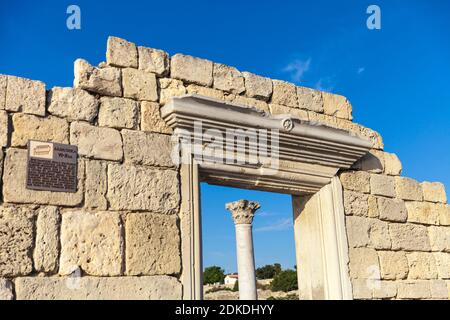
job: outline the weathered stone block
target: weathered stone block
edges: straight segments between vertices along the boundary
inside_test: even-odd
[[[379,218],[382,220],[398,222],[406,222],[408,216],[406,207],[404,201],[399,199],[394,199],[379,197],[378,200],[378,204]]]
[[[338,95],[325,92],[322,92],[324,108],[324,113],[331,116],[344,119],[352,120],[352,107],[350,103],[345,96]]]
[[[370,240],[370,246],[376,249],[391,249],[391,241],[389,233],[388,223],[381,221],[377,219],[371,219],[369,236]]]
[[[37,212],[38,214],[36,222],[36,235],[35,246],[33,256],[35,270],[39,272],[51,273],[57,271],[59,251],[59,233],[60,219],[58,207],[41,207]]]
[[[156,74],[159,76],[166,76],[169,72],[169,56],[165,51],[151,48],[143,47],[138,47],[139,59],[139,69],[147,72],[151,72]]]
[[[193,84],[189,84],[187,88],[187,92],[190,94],[196,94],[220,100],[224,100],[225,96],[223,91],[211,88],[204,87]]]
[[[108,191],[107,195],[110,205],[113,210],[144,210],[161,213],[173,213],[177,212],[180,199],[178,184],[179,184],[177,172],[172,170],[165,170],[136,166],[112,164],[108,166]]]
[[[10,148],[7,152],[5,159],[3,182],[3,198],[5,202],[16,203],[29,203],[49,205],[62,205],[67,207],[76,206],[82,203],[84,190],[84,162],[78,159],[78,169],[77,192],[73,193],[42,191],[30,190],[25,188],[26,184],[26,176],[27,150]]]
[[[365,300],[372,299],[373,297],[373,291],[370,284],[370,280],[364,279],[352,279],[351,281],[352,287],[353,299],[360,300]]]
[[[445,226],[450,226],[450,205],[448,204],[443,204],[441,205],[437,205],[437,206],[439,213],[439,224]]]
[[[7,76],[5,75],[0,74],[0,110],[6,109],[5,108],[6,97],[7,85]]]
[[[243,74],[245,81],[246,95],[250,97],[267,101],[269,100],[272,94],[272,83],[271,79],[263,77],[247,72],[243,72]]]
[[[12,140],[11,144],[15,147],[19,147],[26,146],[29,140],[47,141],[52,142],[67,144],[69,140],[69,125],[66,120],[50,116],[45,118],[19,113],[15,113],[12,118],[13,128]]]
[[[84,277],[76,278],[54,277],[47,278],[41,277],[18,278],[16,281],[16,296],[18,300],[173,300],[182,298],[182,287],[180,282],[176,278],[165,276],[152,276],[148,277]]]
[[[12,76],[8,76],[7,83],[6,98],[5,109],[9,111],[45,116],[46,94],[45,84],[40,81],[35,81],[23,78]]]
[[[428,228],[428,232],[430,240],[431,249],[434,251],[441,251],[450,252],[450,227],[441,227],[431,226]]]
[[[53,87],[48,94],[48,112],[53,115],[69,119],[70,121],[81,120],[91,122],[98,116],[98,107],[99,103],[97,98],[86,91],[78,88],[73,89],[69,88]]]
[[[431,280],[430,283],[431,298],[434,299],[443,299],[448,300],[450,297],[450,292],[448,289],[446,281],[440,280]]]
[[[107,166],[105,162],[99,161],[91,160],[86,162],[86,176],[85,187],[86,191],[85,196],[85,207],[90,208],[101,210],[106,210],[107,208],[106,191],[107,193]]]
[[[119,129],[124,128],[132,129],[137,127],[138,123],[138,118],[139,110],[138,103],[131,99],[103,97],[101,99],[100,112],[99,110],[98,122],[100,126],[110,127]]]
[[[432,253],[419,252],[407,253],[409,269],[408,279],[437,279],[437,270],[435,261]]]
[[[110,96],[115,96],[119,97],[122,96],[121,71],[120,69],[114,67],[96,68],[92,66],[86,61],[82,59],[77,59],[75,62],[74,71],[75,75],[74,82],[74,87],[83,89],[103,95]]]
[[[370,174],[366,172],[362,171],[350,171],[348,172],[344,172],[340,175],[340,179],[344,189],[354,191],[365,193],[370,193]]]
[[[376,299],[390,299],[396,297],[397,293],[397,285],[395,282],[389,281],[378,281],[374,283],[373,293],[373,297]]]
[[[395,177],[395,181],[397,197],[401,199],[408,200],[412,200],[421,201],[423,200],[423,196],[422,189],[420,183],[412,179],[404,177]]]
[[[107,46],[106,60],[108,65],[116,66],[121,67],[125,67],[138,68],[138,54],[137,49],[135,44],[120,38],[110,36],[108,39]]]
[[[26,207],[0,206],[0,277],[15,277],[21,275],[26,275],[32,272],[33,267],[32,265],[31,254],[33,243],[33,217],[34,213],[32,209]]]
[[[173,167],[174,164],[171,158],[172,149],[171,136],[154,133],[148,133],[139,131],[123,130],[122,133],[124,147],[125,161],[135,164],[144,165],[166,167]]]
[[[294,84],[279,80],[273,80],[273,91],[272,98],[271,102],[273,103],[295,108],[298,108],[297,94],[297,90]]]
[[[367,216],[369,208],[368,207],[368,195],[360,193],[349,191],[344,191],[344,204],[345,214],[348,215]]]
[[[349,246],[353,248],[362,247],[367,247],[370,241],[369,238],[369,234],[371,226],[371,221],[367,218],[355,216],[346,216],[346,228]]]
[[[195,83],[204,86],[210,87],[213,82],[213,63],[207,60],[181,54],[175,54],[171,59],[171,78],[182,80],[189,83]]]
[[[72,122],[70,128],[70,143],[78,146],[78,153],[81,155],[97,159],[114,160],[119,161],[123,159],[122,141],[120,132],[114,129],[108,128],[101,128],[82,122]]]
[[[147,72],[140,70],[130,68],[122,69],[122,77],[123,83],[124,97],[139,100],[154,101],[158,101],[157,83],[155,74]]]
[[[375,149],[372,149],[367,153],[352,166],[353,169],[361,170],[366,172],[377,173],[383,173],[385,169],[384,170],[385,165],[384,156],[383,152]]]
[[[408,265],[408,261],[405,252],[383,251],[378,251],[379,262],[381,269],[381,275],[382,279],[387,280],[391,280],[406,279],[409,270]]]
[[[437,207],[433,204],[426,202],[406,202],[406,206],[408,214],[408,221],[411,222],[426,224],[432,224],[430,225],[438,224],[439,220],[439,212]]]
[[[296,108],[289,107],[281,105],[275,104],[269,104],[269,109],[271,114],[274,115],[288,115],[288,116],[302,120],[309,120],[309,116],[308,111]]]
[[[435,258],[437,270],[438,272],[438,277],[441,279],[450,279],[450,253],[446,253],[440,252],[438,253],[433,253],[434,258]]]
[[[180,96],[186,94],[186,89],[184,86],[182,81],[174,79],[162,78],[164,79],[159,79],[160,87],[160,104],[163,105],[167,103],[171,97],[175,97]]]
[[[443,184],[438,182],[423,182],[421,185],[423,193],[423,199],[426,201],[434,202],[447,203],[447,200],[445,188]]]
[[[384,152],[384,158],[385,174],[395,176],[397,176],[401,175],[402,169],[402,164],[400,160],[396,154]]]
[[[375,195],[379,195],[389,197],[395,197],[395,187],[394,178],[390,176],[380,175],[376,174],[372,174],[370,180],[371,189],[371,193]]]
[[[416,280],[414,281],[404,281],[398,282],[398,286],[397,299],[429,299],[431,296],[430,285],[430,281],[424,280]]]
[[[324,111],[323,101],[322,94],[320,91],[308,88],[302,87],[297,87],[297,94],[298,104],[299,108],[319,113],[323,113]]]
[[[91,213],[82,211],[72,211],[62,213],[61,234],[61,252],[59,273],[62,275],[71,275],[77,268],[81,268],[84,272],[90,275],[103,276],[116,276],[121,274],[123,245],[121,220],[118,213],[108,212]]]
[[[126,272],[130,275],[140,275],[177,274],[181,272],[180,243],[179,231],[177,225],[177,217],[174,215],[163,215],[152,213],[135,213],[127,215],[126,228]]]
[[[8,144],[8,131],[9,127],[8,120],[8,116],[7,112],[3,111],[0,111],[0,148],[2,147],[6,147]]]
[[[255,108],[259,110],[266,111],[264,112],[270,113],[269,106],[265,101],[257,100],[258,99],[249,98],[245,96],[237,95],[231,95],[227,98],[233,97],[232,98],[231,102],[235,104],[241,105],[246,107]],[[297,109],[297,111],[301,111],[299,110]]]
[[[14,300],[13,287],[12,282],[6,279],[0,279],[0,301],[3,301]]]
[[[405,224],[391,223],[393,224],[389,224],[389,232],[391,237],[392,243],[392,250],[420,251],[430,251],[431,248],[428,236],[427,228],[425,226],[410,224],[409,223]]]
[[[371,195],[369,195],[368,198],[368,217],[371,218],[379,218],[379,213],[377,199],[378,197]]]
[[[240,94],[245,91],[244,80],[243,76],[236,68],[225,65],[224,64],[214,63],[213,68],[213,87],[217,88],[217,89],[236,94]]]
[[[147,131],[167,134],[171,134],[172,130],[165,122],[162,118],[160,112],[160,107],[158,103],[155,103],[144,101],[141,104],[141,131]]]
[[[379,270],[379,265],[377,253],[374,249],[366,248],[354,248],[349,250],[349,261],[350,275],[352,279],[373,279],[374,271]]]

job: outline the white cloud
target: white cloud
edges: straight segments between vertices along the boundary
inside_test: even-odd
[[[331,77],[323,77],[325,78],[320,78],[317,82],[315,86],[315,89],[322,91],[326,91],[329,92],[333,91],[335,84],[334,86],[334,82]]]
[[[277,221],[276,223],[267,226],[261,227],[255,229],[255,232],[270,232],[287,230],[293,227],[292,219],[288,218]]]
[[[288,64],[282,71],[291,73],[291,80],[298,83],[302,78],[305,73],[309,70],[311,62],[311,58],[309,58],[306,60],[297,59]]]
[[[364,67],[360,67],[359,69],[358,67],[357,73],[360,74],[364,72],[365,70],[365,68]]]

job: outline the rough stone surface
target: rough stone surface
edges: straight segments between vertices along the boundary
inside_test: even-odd
[[[161,105],[165,105],[169,100],[172,97],[182,96],[182,95],[186,94],[186,89],[184,86],[182,81],[173,79],[163,78],[164,79],[159,79],[160,87],[160,103]]]
[[[236,68],[228,66],[223,64],[215,63],[213,66],[213,86],[218,89],[236,94],[240,94],[245,91],[244,80],[243,76]]]
[[[135,164],[144,165],[166,167],[173,167],[174,164],[171,158],[172,149],[171,136],[154,133],[149,133],[137,131],[123,130],[122,133],[124,148],[125,161]]]
[[[402,177],[395,177],[395,181],[397,197],[401,199],[408,200],[412,200],[421,201],[423,200],[423,196],[422,189],[420,183],[410,178]]]
[[[46,93],[45,84],[41,82],[13,76],[8,76],[7,85],[5,109],[9,111],[18,112],[43,116],[45,115]]]
[[[439,227],[431,226],[428,228],[428,232],[430,240],[431,249],[434,251],[441,251],[450,252],[450,227]]]
[[[157,85],[156,78],[155,74],[147,72],[140,70],[130,68],[122,69],[122,77],[123,83],[124,97],[129,98],[140,100],[153,101],[157,101],[158,99]]]
[[[115,160],[121,161],[123,157],[122,142],[120,132],[114,129],[108,128],[101,128],[93,126],[83,122],[72,122],[70,128],[70,143],[78,146],[78,154],[96,159]]]
[[[433,253],[435,260],[439,278],[442,279],[450,279],[450,253],[444,253],[438,252],[440,253]]]
[[[346,228],[348,239],[349,246],[353,248],[362,247],[366,247],[370,242],[369,238],[370,226],[370,220],[367,218],[355,216],[346,216]]]
[[[143,101],[141,104],[141,131],[147,131],[167,134],[171,134],[173,131],[165,122],[162,118],[160,112],[160,107],[158,103]]]
[[[65,118],[71,121],[80,120],[91,122],[97,117],[99,103],[97,98],[86,91],[78,88],[73,89],[71,88],[54,87],[49,92],[47,96],[48,98],[48,112],[53,115]]]
[[[434,204],[426,202],[406,202],[406,206],[408,214],[408,221],[411,222],[426,224],[432,224],[430,225],[438,224],[439,220],[439,212]]]
[[[270,113],[273,115],[287,115],[293,118],[296,118],[302,120],[309,120],[309,115],[307,111],[301,109],[288,107],[286,106],[275,104],[269,104]]]
[[[229,95],[233,97],[231,101],[232,103],[245,106],[246,107],[255,108],[259,110],[266,111],[264,112],[270,113],[268,104],[264,101],[259,100],[251,98],[245,96],[235,95]]]
[[[334,94],[322,92],[324,108],[324,113],[331,116],[344,119],[352,120],[352,107],[350,103],[346,97]]]
[[[368,195],[360,193],[349,191],[344,191],[344,204],[345,214],[349,215],[366,216],[367,216],[368,212]]]
[[[5,75],[0,74],[0,110],[6,109],[5,108],[6,97],[7,85],[7,76]]]
[[[165,51],[151,48],[144,47],[138,46],[139,60],[139,69],[147,72],[151,72],[156,74],[159,76],[166,76],[169,72],[169,56]]]
[[[435,261],[432,253],[419,252],[407,253],[409,269],[408,279],[437,279],[437,270]]]
[[[425,280],[421,281],[420,279],[415,281],[402,281],[398,283],[398,287],[397,298],[400,299],[429,299],[431,296],[430,286],[430,282]]]
[[[36,222],[36,235],[35,246],[33,256],[35,270],[39,272],[51,273],[57,271],[59,250],[59,227],[60,219],[58,207],[42,207],[38,210],[38,214]]]
[[[138,123],[138,118],[139,110],[138,103],[132,100],[123,98],[117,98],[103,97],[101,99],[100,112],[99,110],[98,122],[99,126],[102,126],[120,129],[125,128],[132,129],[137,127]]]
[[[373,291],[371,288],[369,280],[365,279],[352,279],[351,283],[352,285],[352,289],[353,299],[360,300],[368,300],[373,298]]]
[[[267,101],[269,100],[272,94],[272,83],[271,79],[263,77],[247,72],[243,72],[243,74],[245,81],[246,95],[250,97]]]
[[[187,92],[190,94],[196,94],[208,97],[214,98],[219,100],[223,100],[225,99],[224,92],[220,90],[216,89],[199,86],[194,84],[190,84],[187,88]]]
[[[383,251],[377,251],[381,270],[381,275],[382,279],[387,280],[391,280],[406,279],[409,270],[408,265],[408,261],[405,252]]]
[[[368,198],[368,217],[371,218],[379,218],[378,201],[377,202],[378,197],[371,195],[369,195]]]
[[[11,146],[20,147],[26,146],[29,140],[47,141],[52,142],[67,144],[69,140],[69,125],[66,120],[50,116],[45,118],[19,113],[15,113],[12,118],[13,130]]]
[[[89,275],[104,276],[116,276],[121,274],[123,245],[121,221],[117,213],[109,212],[104,212],[92,213],[81,211],[72,211],[62,213],[61,234],[61,252],[59,273],[62,275],[69,275],[79,268]]]
[[[446,226],[450,226],[450,205],[448,204],[443,204],[441,205],[437,205],[437,206],[439,213],[439,221],[440,225]]]
[[[294,108],[298,108],[297,94],[297,90],[294,84],[283,81],[277,80],[273,80],[273,86],[272,103],[286,106]]]
[[[31,254],[33,243],[33,217],[34,213],[32,209],[24,207],[2,206],[0,208],[0,277],[13,277],[21,275],[26,275],[32,272],[33,267],[32,264]]]
[[[6,147],[8,144],[8,116],[7,112],[4,111],[0,111],[0,148],[2,147]]]
[[[319,91],[308,88],[302,87],[297,87],[297,94],[298,104],[299,108],[307,110],[309,110],[320,113],[323,113],[324,111],[323,101],[321,92]]]
[[[369,233],[370,241],[370,246],[376,249],[391,249],[391,241],[389,233],[388,224],[388,223],[381,221],[377,219],[371,219],[370,230],[370,235]]]
[[[74,71],[75,75],[74,82],[74,87],[83,89],[100,94],[108,96],[115,96],[119,97],[122,96],[121,75],[121,70],[114,67],[96,68],[92,66],[86,61],[82,59],[77,59],[75,62]]]
[[[112,210],[144,210],[161,213],[176,213],[180,199],[178,184],[179,184],[177,172],[172,170],[163,170],[137,166],[111,164],[108,167],[108,192],[107,196]]]
[[[162,276],[151,276],[149,277],[86,277],[74,278],[56,277],[46,278],[38,277],[20,278],[16,280],[16,295],[18,300],[125,300],[178,300],[182,298],[182,287],[180,282],[174,277]]]
[[[434,299],[444,299],[448,300],[450,297],[450,292],[448,289],[446,282],[442,280],[431,280],[430,283],[431,298]]]
[[[185,81],[189,83],[195,83],[204,86],[210,87],[213,82],[213,63],[207,60],[181,54],[175,54],[171,59],[171,77],[177,79]]]
[[[362,171],[358,171],[354,172],[352,171],[350,172],[345,172],[340,175],[340,179],[344,189],[349,190],[365,193],[370,193],[370,174],[366,172]]]
[[[152,213],[136,213],[127,215],[126,228],[126,272],[130,275],[140,275],[177,274],[181,272],[180,243],[179,231],[177,225],[177,217],[174,215],[163,215]]]
[[[355,248],[349,250],[349,259],[350,261],[349,266],[350,270],[350,274],[353,279],[372,279],[373,277],[374,271],[379,270],[379,266],[377,253],[374,249],[366,248]]]
[[[425,226],[410,224],[409,223],[405,224],[391,223],[393,224],[389,224],[389,232],[391,237],[392,243],[392,250],[420,251],[430,251],[431,248],[428,236],[427,228]]]
[[[14,300],[13,287],[12,282],[8,280],[4,279],[0,279],[0,301],[7,301]]]
[[[370,180],[371,189],[371,193],[375,195],[379,195],[389,197],[395,197],[395,187],[394,178],[389,176],[374,174],[372,174]]]
[[[138,68],[138,60],[137,49],[135,44],[119,38],[110,36],[107,43],[107,51],[106,56],[107,64],[112,66]]]
[[[375,173],[383,173],[385,169],[384,153],[378,150],[374,149],[372,149],[367,153],[352,166],[352,168],[368,172]]]
[[[406,222],[408,216],[407,211],[405,204],[403,200],[378,197],[378,206],[379,218],[382,220],[397,222]]]
[[[438,182],[423,182],[421,185],[423,193],[423,199],[426,201],[434,202],[447,203],[447,200],[445,188],[443,184]]]
[[[84,190],[84,161],[78,160],[78,180],[77,184],[78,188],[76,193],[41,191],[30,190],[25,188],[26,184],[26,173],[27,151],[22,149],[9,148],[7,152],[5,159],[3,182],[3,198],[5,202],[18,203],[29,203],[51,205],[76,206],[82,203]]]
[[[397,285],[395,282],[389,281],[377,281],[373,289],[373,297],[376,299],[390,299],[396,297],[397,293]]]
[[[95,209],[102,210],[106,210],[107,208],[106,191],[107,193],[107,166],[105,162],[92,160],[86,162],[86,176],[85,187],[86,191],[85,196],[85,207]]]
[[[390,153],[385,152],[384,154],[385,174],[394,176],[398,176],[401,175],[402,169],[402,164],[400,160],[396,154]]]

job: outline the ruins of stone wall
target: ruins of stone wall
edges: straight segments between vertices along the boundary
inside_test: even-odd
[[[401,186],[409,187],[408,180],[393,176],[401,172],[395,155],[383,152],[383,143],[379,133],[352,122],[352,107],[345,97],[298,86],[287,82],[265,78],[221,64],[180,54],[170,57],[165,51],[142,47],[118,38],[109,37],[105,62],[96,67],[81,59],[75,61],[74,88],[54,88],[47,90],[42,82],[0,74],[0,171],[2,178],[0,212],[0,299],[178,299],[182,297],[179,217],[180,207],[179,169],[171,162],[171,130],[162,119],[159,110],[171,97],[194,93],[263,110],[271,114],[289,114],[293,117],[347,130],[370,138],[373,143],[373,154],[382,155],[385,173],[347,173],[341,177],[345,189],[345,203],[350,251],[350,268],[355,298],[379,297],[374,292],[369,294],[357,284],[364,280],[367,260],[382,268],[383,286],[396,287],[383,295],[388,298],[399,297],[428,298],[444,295],[444,279],[448,279],[449,261],[449,213],[442,197],[422,199],[435,193],[436,185],[423,184],[413,202],[405,201]],[[26,144],[29,139],[75,144],[79,147],[78,188],[77,193],[60,193],[25,189]],[[428,220],[427,207],[447,209],[438,220]],[[399,271],[385,269],[393,261],[399,261]],[[356,169],[369,171],[371,161],[365,161]],[[400,214],[388,206],[408,208]]]

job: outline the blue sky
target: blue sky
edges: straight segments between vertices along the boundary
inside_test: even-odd
[[[95,64],[105,59],[107,35],[120,36],[141,45],[164,49],[171,54],[180,52],[235,66],[242,71],[249,71],[273,78],[293,81],[300,85],[324,89],[347,96],[353,104],[355,121],[380,132],[384,138],[386,151],[397,153],[403,163],[404,175],[420,180],[442,181],[450,188],[450,18],[450,2],[445,0],[333,1],[241,1],[126,1],[124,6],[122,1],[14,1],[0,0],[0,73],[17,75],[42,80],[50,87],[55,86],[71,86],[73,78],[73,60],[82,57]],[[66,28],[66,10],[69,4],[79,5],[82,13],[81,30],[71,31]],[[368,30],[366,26],[366,9],[371,3],[381,7],[381,30]],[[267,196],[267,213],[272,203],[281,204],[273,209],[275,213],[289,209],[290,200],[283,196],[274,200]],[[281,231],[273,232],[272,243],[279,245],[266,253],[276,253],[286,245]],[[209,201],[224,202],[228,191],[215,191]],[[288,250],[284,250],[286,260],[289,265]],[[232,265],[231,257],[223,264]]]

